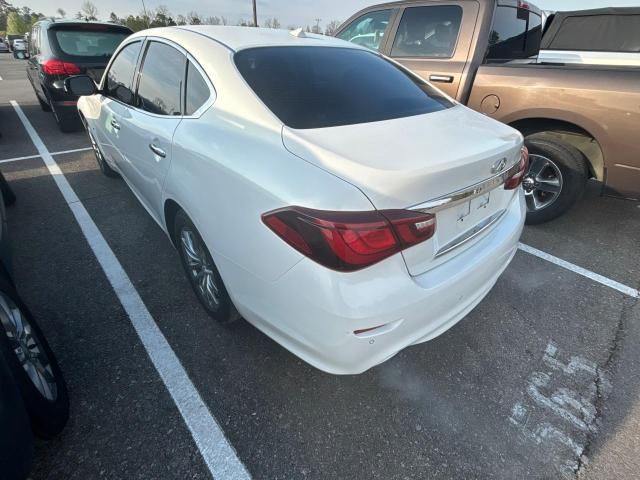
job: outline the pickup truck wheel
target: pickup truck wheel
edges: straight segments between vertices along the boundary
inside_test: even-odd
[[[575,147],[553,141],[535,138],[526,138],[525,143],[529,151],[529,169],[523,180],[523,186],[527,208],[526,224],[539,224],[555,219],[567,211],[582,195],[588,178],[588,170],[582,154]]]

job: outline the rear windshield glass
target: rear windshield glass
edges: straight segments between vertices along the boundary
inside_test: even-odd
[[[240,72],[257,95],[285,125],[298,129],[319,128],[379,121],[429,113],[449,108],[454,105],[425,82],[416,79],[388,61],[369,51],[344,48],[324,47],[263,47],[240,51],[235,56],[235,62]]]
[[[121,42],[131,34],[121,30],[106,30],[100,31],[67,29],[53,31],[56,44],[65,55],[87,57],[110,57]]]

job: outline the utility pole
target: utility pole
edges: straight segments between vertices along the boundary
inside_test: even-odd
[[[146,7],[144,1],[145,0],[141,0],[142,2],[143,10],[147,25],[147,28],[151,27],[150,26],[150,21],[149,16],[147,13]]]
[[[257,5],[256,7],[257,0],[253,0],[253,19],[254,27],[258,27],[257,14]]]

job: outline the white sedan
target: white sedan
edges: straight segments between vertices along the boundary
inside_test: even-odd
[[[453,326],[485,297],[514,255],[523,226],[525,207],[520,183],[528,162],[521,135],[515,130],[465,108],[402,67],[370,50],[333,38],[295,32],[237,27],[192,26],[151,29],[131,35],[116,51],[99,86],[81,75],[66,80],[67,91],[83,96],[77,104],[103,173],[122,178],[179,251],[183,266],[200,302],[214,319],[225,324],[241,316],[295,354],[323,371],[341,374],[360,373],[388,359],[407,346],[430,340]]]

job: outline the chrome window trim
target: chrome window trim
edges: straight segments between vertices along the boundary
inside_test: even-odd
[[[508,178],[517,173],[520,167],[519,158],[515,163],[500,173],[483,181],[454,192],[428,201],[409,208],[411,210],[420,211],[426,213],[434,213],[468,201],[492,190],[504,184]]]
[[[96,93],[129,108],[133,108],[132,106],[112,96],[104,94],[104,90],[106,86],[107,77],[114,61],[126,47],[134,43],[141,42],[141,49],[138,55],[134,69],[134,76],[132,79],[132,83],[136,80],[140,59],[145,43],[145,37],[136,37],[134,38],[128,39],[124,42],[120,44],[119,48],[115,51],[107,65],[104,72],[99,85],[99,91]]]
[[[161,37],[151,36],[135,37],[124,43],[120,47],[114,54],[105,71],[100,86],[100,92],[103,96],[119,103],[131,109],[151,117],[158,118],[174,118],[187,119],[200,118],[204,112],[214,104],[217,97],[217,93],[209,77],[199,63],[186,49],[172,41]],[[167,115],[155,114],[125,103],[116,98],[102,94],[107,75],[112,63],[119,53],[130,44],[142,41],[140,56],[137,62],[132,84],[134,95],[137,95],[140,77],[140,73],[144,64],[143,60],[146,53],[147,46],[150,41],[157,41],[168,45],[176,49],[186,57],[186,60],[192,63],[203,77],[208,86],[210,95],[206,102],[197,110],[192,115]],[[185,75],[186,73],[186,64],[185,66]]]

